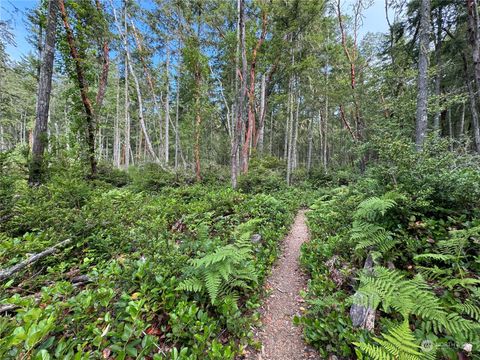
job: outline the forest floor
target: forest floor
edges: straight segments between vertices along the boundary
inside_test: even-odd
[[[299,292],[307,287],[307,277],[300,267],[299,260],[301,244],[310,239],[305,219],[305,210],[301,210],[297,215],[290,231],[283,243],[283,251],[266,283],[266,290],[270,293],[260,310],[263,325],[261,329],[256,329],[255,338],[263,344],[259,352],[251,351],[245,355],[247,360],[287,360],[320,359],[315,350],[304,343],[301,328],[293,324],[294,315],[300,315],[303,309],[301,298]]]

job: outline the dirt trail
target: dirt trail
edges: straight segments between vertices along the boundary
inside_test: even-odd
[[[307,278],[300,268],[299,263],[300,247],[303,242],[308,241],[309,235],[305,220],[305,211],[301,210],[297,215],[293,225],[283,244],[283,252],[267,281],[267,288],[272,290],[270,296],[266,299],[261,309],[263,327],[256,334],[256,339],[263,343],[261,351],[257,352],[252,351],[246,355],[246,360],[290,360],[319,359],[318,354],[303,342],[302,329],[293,324],[293,315],[300,314],[302,305],[299,291],[306,288]]]

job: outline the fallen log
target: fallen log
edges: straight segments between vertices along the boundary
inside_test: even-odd
[[[0,314],[6,313],[11,311],[15,310],[21,306],[14,304],[5,304],[0,306]]]
[[[0,270],[0,281],[2,281],[9,278],[13,275],[26,267],[31,264],[32,264],[45,257],[56,252],[59,248],[64,246],[70,243],[72,239],[67,239],[39,253],[35,254],[31,256],[27,259],[9,268],[4,270]]]

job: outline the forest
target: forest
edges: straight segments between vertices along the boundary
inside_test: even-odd
[[[131,359],[270,359],[387,360],[480,359],[480,3],[473,0],[35,0],[23,11],[18,0],[0,2],[0,359],[44,360]],[[15,18],[22,10],[29,47],[16,57],[8,50],[23,43],[15,35]],[[365,32],[366,23],[385,22],[385,32]],[[365,17],[371,7],[380,7],[383,18]]]

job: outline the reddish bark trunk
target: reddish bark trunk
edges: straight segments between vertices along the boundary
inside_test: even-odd
[[[346,118],[343,106],[341,104],[340,107],[339,107],[341,119],[345,126],[349,132],[353,140],[355,141],[356,139],[355,135],[351,127]]]
[[[93,178],[97,172],[97,164],[95,156],[95,135],[94,112],[92,104],[88,96],[88,86],[85,77],[84,70],[81,65],[81,60],[76,47],[73,33],[68,21],[68,16],[65,7],[64,0],[58,0],[59,8],[66,32],[67,41],[69,46],[70,54],[73,60],[74,60],[78,83],[82,101],[85,110],[87,126],[87,141],[91,174]]]
[[[262,12],[262,32],[252,53],[252,59],[250,69],[250,85],[248,93],[248,121],[246,134],[245,139],[242,150],[242,157],[243,161],[242,166],[242,171],[245,175],[248,171],[249,155],[250,145],[252,141],[252,137],[255,131],[255,114],[254,110],[255,100],[255,83],[256,65],[257,55],[260,48],[264,41],[266,35],[266,31],[267,21],[266,12]]]

